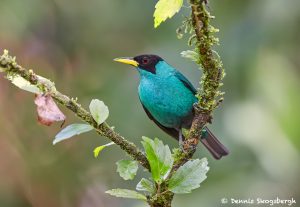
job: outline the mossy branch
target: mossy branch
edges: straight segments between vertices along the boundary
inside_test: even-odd
[[[21,66],[17,64],[15,58],[11,57],[8,53],[8,51],[4,51],[4,53],[0,58],[0,70],[10,76],[20,76],[31,83],[33,85],[37,86],[42,92],[51,96],[55,100],[59,103],[73,112],[83,121],[93,126],[97,133],[102,136],[106,137],[116,144],[120,146],[120,148],[128,153],[131,157],[137,161],[144,167],[150,171],[150,167],[147,159],[140,149],[139,151],[137,146],[127,140],[116,132],[105,122],[98,126],[94,120],[91,114],[85,109],[73,98],[68,97],[57,90],[53,86],[42,80],[31,70],[28,70]]]
[[[191,8],[191,20],[193,29],[195,34],[192,37],[196,36],[195,49],[198,55],[198,60],[196,61],[203,72],[200,82],[200,88],[197,93],[198,103],[194,106],[195,110],[195,115],[189,135],[183,144],[183,149],[181,155],[175,164],[173,170],[174,171],[180,166],[189,160],[193,155],[196,149],[202,129],[206,124],[211,123],[213,110],[214,110],[224,98],[220,97],[224,94],[218,90],[222,85],[222,80],[225,75],[222,62],[218,54],[211,48],[216,44],[218,44],[218,39],[214,37],[214,33],[219,31],[210,24],[210,20],[214,18],[207,10],[207,1],[203,0],[191,0],[189,1]]]

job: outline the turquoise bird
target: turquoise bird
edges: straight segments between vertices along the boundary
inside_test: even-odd
[[[168,134],[181,142],[185,139],[182,133],[182,128],[189,129],[191,126],[194,115],[193,105],[198,101],[195,96],[196,90],[187,78],[177,70],[171,66],[160,57],[156,55],[140,55],[132,58],[116,58],[115,61],[131,65],[137,68],[140,75],[140,82],[138,88],[138,92],[141,103],[148,117],[160,128]],[[219,159],[223,156],[227,155],[228,151],[211,132],[206,126],[200,140],[213,156],[214,158]]]

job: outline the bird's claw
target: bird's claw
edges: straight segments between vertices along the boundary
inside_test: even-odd
[[[198,104],[199,103],[194,103],[193,106],[194,110],[198,112],[202,111],[201,110],[201,109]]]
[[[184,151],[184,143],[181,139],[181,142],[179,139],[179,147],[181,151]]]

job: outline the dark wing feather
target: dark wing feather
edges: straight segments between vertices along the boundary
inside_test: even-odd
[[[197,92],[197,91],[189,80],[182,74],[178,71],[177,70],[174,74],[185,86],[187,88],[195,95]]]
[[[161,129],[166,133],[171,136],[177,140],[178,140],[179,136],[179,134],[178,130],[177,130],[173,128],[169,128],[162,125],[156,120],[144,105],[142,103],[143,108],[145,111],[150,120],[151,120]]]

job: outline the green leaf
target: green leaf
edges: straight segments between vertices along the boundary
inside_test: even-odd
[[[155,186],[154,183],[147,179],[143,178],[142,178],[140,182],[137,184],[136,189],[136,190],[141,191],[146,191],[152,193],[154,193],[156,189],[155,190]]]
[[[199,60],[199,56],[198,53],[194,52],[196,51],[189,50],[185,50],[187,51],[183,51],[180,53],[182,56],[182,57],[192,60],[192,61],[197,62]]]
[[[102,150],[107,147],[112,145],[116,143],[112,142],[110,142],[110,143],[96,147],[93,152],[94,152],[94,157],[97,158]]]
[[[54,145],[59,142],[66,139],[73,137],[71,136],[82,134],[82,133],[87,132],[93,129],[93,127],[89,125],[85,124],[73,124],[68,126],[59,132],[55,137],[54,142],[53,140],[53,145]]]
[[[149,138],[145,137],[141,138],[143,139],[142,143],[146,153],[147,158],[149,162],[151,169],[152,176],[154,181],[159,182],[166,178],[170,171],[172,167],[174,161],[170,150],[168,146],[163,144],[160,140],[156,138],[153,140]]]
[[[7,77],[12,83],[13,84],[19,88],[26,91],[37,94],[41,94],[41,92],[37,86],[33,85],[28,81],[23,78],[24,77],[18,76],[7,76]]]
[[[206,174],[209,169],[207,165],[208,163],[206,158],[204,158],[200,160],[199,159],[193,160],[187,162],[176,171],[171,178],[168,183],[168,189],[174,193],[181,194],[185,193],[189,193],[194,189],[200,187],[200,183],[206,179]]]
[[[132,190],[124,189],[111,189],[113,190],[109,190],[104,193],[106,193],[110,194],[110,195],[118,197],[127,198],[142,200],[146,201],[147,199],[144,195]]]
[[[135,176],[137,172],[138,168],[138,164],[137,161],[127,160],[121,160],[116,163],[117,165],[117,171],[121,177],[125,180],[132,180]]]
[[[90,111],[92,115],[92,116],[97,123],[99,125],[103,123],[108,117],[109,116],[109,112],[108,108],[104,103],[104,102],[97,99],[93,99],[90,104],[89,107]]]
[[[168,18],[171,18],[179,11],[183,4],[183,0],[159,0],[155,6],[154,19],[154,25],[155,29],[157,27],[164,21]]]

